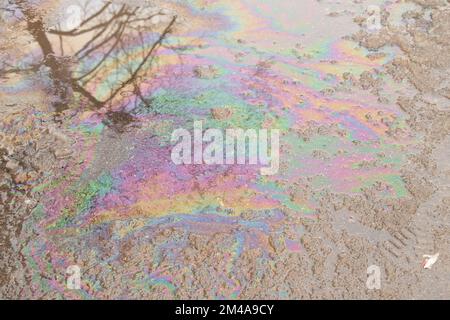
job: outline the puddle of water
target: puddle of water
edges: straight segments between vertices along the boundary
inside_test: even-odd
[[[85,172],[91,172],[92,180],[85,182],[66,180],[46,191],[49,199],[43,205],[45,216],[36,227],[41,235],[27,249],[39,275],[44,267],[40,252],[51,254],[54,268],[75,262],[74,258],[106,265],[117,263],[121,240],[151,233],[150,227],[180,228],[186,231],[210,234],[227,233],[234,241],[228,273],[232,274],[235,262],[245,247],[259,247],[267,251],[271,232],[284,232],[286,215],[312,216],[319,200],[314,196],[296,195],[296,184],[314,190],[354,193],[378,181],[386,183],[385,197],[402,197],[406,192],[398,169],[405,160],[403,148],[411,142],[410,133],[394,136],[387,134],[388,128],[404,128],[404,115],[395,105],[379,103],[376,97],[365,93],[342,96],[330,94],[344,79],[344,73],[358,76],[363,72],[379,68],[395,55],[388,48],[381,58],[370,59],[366,50],[342,37],[358,30],[352,19],[365,9],[361,6],[312,1],[267,1],[245,0],[221,1],[194,0],[165,2],[166,12],[177,12],[180,20],[172,20],[170,14],[164,14],[147,29],[145,23],[135,21],[132,25],[142,32],[125,26],[131,21],[154,14],[153,9],[142,10],[115,4],[112,12],[101,19],[118,15],[97,39],[95,31],[67,37],[62,31],[47,36],[39,23],[28,27],[44,53],[52,84],[63,103],[68,98],[65,89],[69,88],[85,98],[91,106],[74,119],[73,130],[78,137],[76,146]],[[278,128],[282,131],[282,165],[279,176],[261,177],[257,168],[250,166],[205,166],[177,167],[170,160],[170,134],[177,127],[192,128],[193,120],[204,120],[204,127]],[[103,260],[100,247],[78,244],[74,247],[57,247],[52,238],[62,234],[70,234],[88,244],[96,235],[94,231],[107,227],[115,229],[109,257]],[[108,147],[105,137],[113,128],[119,136],[131,127],[133,133]],[[215,119],[212,109],[232,110],[226,120]],[[239,285],[235,285],[233,293],[217,291],[216,296],[239,296]],[[77,56],[74,64],[56,59],[58,55]],[[95,286],[83,290],[85,296],[96,296],[100,290]],[[167,275],[164,281],[174,288],[183,285]],[[240,216],[252,211],[257,217],[248,221]],[[98,159],[107,159],[110,154],[116,159],[108,165]],[[162,44],[155,47],[163,33],[169,31]],[[329,13],[340,9],[344,12],[333,18]],[[137,249],[147,241],[143,238],[136,243]],[[124,276],[123,281],[132,282],[132,277]],[[55,285],[54,289],[64,294],[64,290]],[[134,271],[139,272],[144,266],[139,264]],[[349,231],[368,233],[357,226],[357,230]],[[77,83],[70,77],[79,77]]]

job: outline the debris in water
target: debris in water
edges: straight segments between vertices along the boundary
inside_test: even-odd
[[[424,269],[431,269],[431,267],[435,264],[438,259],[439,255],[439,253],[437,253],[433,255],[423,255],[423,258],[425,258],[425,260],[423,264]]]
[[[198,66],[194,68],[194,73],[197,78],[206,79],[212,79],[217,78],[219,73],[217,68],[212,65],[207,65],[209,66]]]
[[[224,120],[228,119],[233,115],[233,111],[232,109],[228,107],[223,107],[225,108],[215,108],[211,109],[211,112],[214,119],[219,120]]]

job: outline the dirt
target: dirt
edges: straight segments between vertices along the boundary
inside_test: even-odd
[[[148,73],[136,74],[136,81],[114,83],[121,89],[108,88],[114,95],[111,104],[98,105],[91,87],[74,86],[66,68],[62,78],[51,68],[61,64],[53,58],[34,68],[40,54],[38,37],[24,19],[1,20],[0,56],[7,58],[0,68],[0,225],[0,297],[6,299],[121,299],[437,299],[450,299],[450,81],[450,2],[445,0],[427,1],[411,0],[395,22],[393,7],[381,0],[381,29],[375,32],[365,29],[367,1],[344,1],[338,5],[327,1],[306,1],[305,7],[322,19],[312,23],[320,29],[346,22],[345,26],[326,32],[330,39],[350,41],[358,49],[350,54],[323,57],[314,41],[320,32],[306,28],[296,32],[294,44],[289,32],[273,32],[269,41],[257,31],[239,34],[238,22],[230,34],[203,36],[212,30],[226,30],[228,25],[210,1],[202,1],[205,10],[181,5],[154,4],[165,9],[163,16],[177,11],[177,19],[167,36],[180,37],[160,46],[158,53],[179,46],[167,64],[172,66],[185,57],[187,66],[166,70],[161,57]],[[261,128],[286,122],[279,175],[267,184],[245,169],[191,167],[183,171],[167,165],[161,153],[167,148],[171,130],[190,117],[208,118],[213,125],[241,124],[250,128],[261,117]],[[82,289],[66,289],[66,266],[76,264],[82,269]],[[356,187],[352,174],[332,175],[342,169],[333,167],[333,159],[355,159],[351,164],[361,176]],[[373,290],[367,287],[367,268],[373,264],[381,269],[381,288]],[[234,90],[236,82],[241,85],[236,95],[248,102],[245,107],[224,95],[208,97],[209,89],[216,86],[221,93]],[[295,60],[302,71],[284,78],[286,69],[278,66],[289,58]],[[153,20],[158,35],[170,30],[165,27],[174,20],[166,17]],[[431,269],[423,269],[423,255],[439,253],[438,259]],[[51,16],[62,2],[45,1],[43,17]],[[346,101],[352,101],[338,122],[322,120],[333,116]],[[355,115],[361,125],[374,130],[358,131],[344,114]],[[358,132],[381,132],[380,138],[368,141]],[[235,1],[236,11],[225,10],[227,16],[243,11],[245,1]],[[181,98],[165,95],[171,86],[181,88]],[[242,78],[221,82],[223,75],[241,74]],[[314,82],[308,78],[316,66],[321,79]],[[295,156],[310,149],[303,165]],[[326,102],[339,101],[329,114]],[[28,67],[18,63],[21,58],[34,61]],[[204,65],[196,60],[209,55],[213,56]],[[186,45],[180,35],[187,31],[190,42]],[[291,118],[309,106],[314,110]],[[279,5],[287,7],[293,4],[286,0]],[[218,56],[232,57],[224,63]],[[153,83],[147,98],[147,83]],[[211,17],[204,13],[212,6]],[[65,85],[54,85],[63,78]],[[283,18],[282,9],[274,9]],[[252,112],[243,110],[250,104]],[[34,23],[45,24],[45,18]]]

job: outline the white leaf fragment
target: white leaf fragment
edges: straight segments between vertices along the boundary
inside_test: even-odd
[[[431,267],[435,264],[438,259],[439,255],[439,253],[437,253],[433,255],[423,255],[423,258],[425,258],[425,260],[423,264],[424,269],[431,269]]]

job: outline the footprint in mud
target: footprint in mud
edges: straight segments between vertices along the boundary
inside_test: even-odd
[[[410,227],[406,227],[391,235],[389,240],[385,241],[382,246],[382,254],[388,258],[390,262],[394,264],[397,267],[405,270],[410,269],[410,265],[414,262],[414,248],[416,245],[418,236],[417,235],[416,230],[414,230]]]
[[[351,212],[342,210],[333,217],[334,221],[333,225],[336,230],[342,231],[346,231],[349,235],[361,237],[370,242],[378,245],[381,250],[381,254],[399,269],[410,270],[416,267],[420,263],[423,254],[434,252],[434,246],[432,230],[424,229],[431,224],[425,222],[426,216],[419,214],[413,219],[409,225],[396,232],[389,232],[385,230],[377,230],[369,227],[352,218]],[[394,231],[397,228],[393,226]]]
[[[392,234],[389,240],[385,241],[382,246],[382,254],[399,269],[408,270],[415,269],[421,264],[424,254],[434,253],[436,249],[434,241],[434,227],[432,211],[423,209],[424,205],[419,208],[415,216],[409,225]],[[428,202],[432,201],[435,197],[431,197]]]

